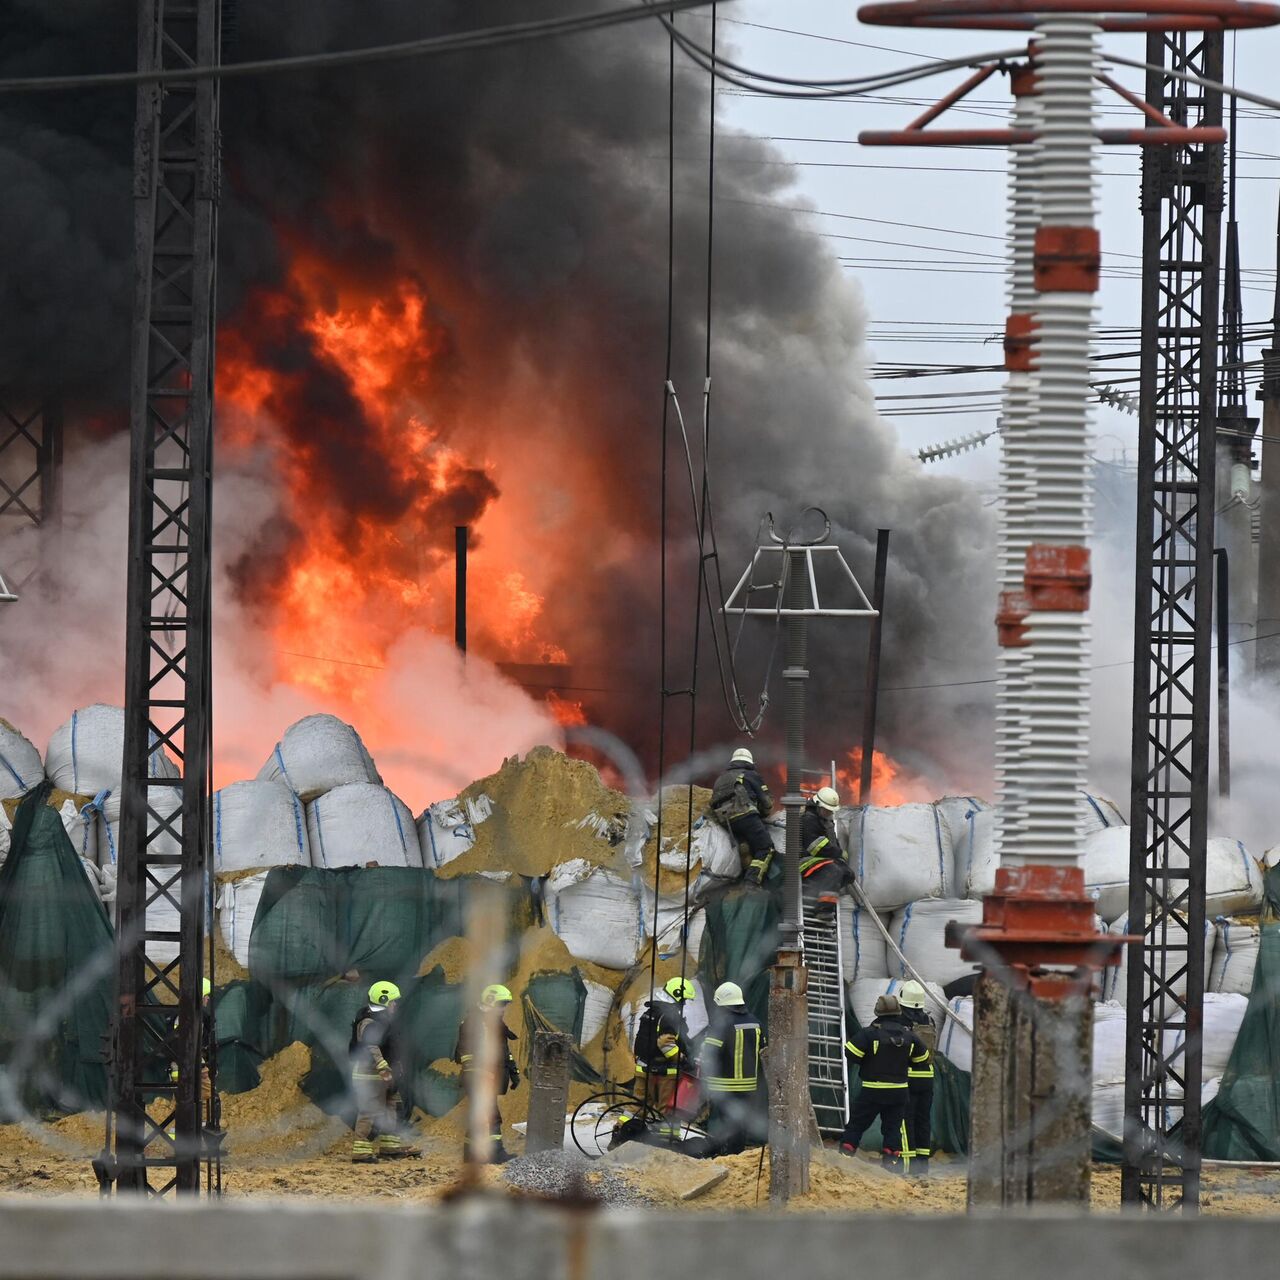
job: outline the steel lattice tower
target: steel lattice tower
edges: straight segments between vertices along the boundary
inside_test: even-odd
[[[49,396],[36,403],[16,394],[0,394],[0,537],[15,527],[35,526],[40,529],[56,522],[61,515],[61,469],[63,445],[63,427],[61,405],[56,397]],[[6,564],[0,559],[0,601],[12,600],[38,570],[34,570],[21,581],[5,575]]]
[[[1156,1207],[1193,1209],[1198,1205],[1201,1128],[1201,1036],[1204,979],[1205,867],[1209,734],[1219,270],[1223,175],[1222,145],[1144,149],[1141,205],[1144,219],[1131,815],[1130,930],[1145,936],[1130,948],[1127,997],[1126,1130],[1122,1199]],[[1222,94],[1167,75],[1173,69],[1220,81],[1223,62],[1223,35],[1179,32],[1149,34],[1145,61],[1163,69],[1147,73],[1146,100],[1181,125],[1221,126]],[[1187,1034],[1181,1060],[1173,1060],[1175,1032]]]
[[[135,141],[135,299],[131,389],[131,454],[125,728],[118,899],[118,1001],[113,1050],[113,1113],[117,1185],[122,1189],[197,1192],[205,1171],[212,1187],[218,1156],[205,1131],[201,1094],[201,992],[208,893],[210,710],[210,523],[216,236],[219,187],[218,81],[178,77],[159,86],[145,83],[138,89]],[[220,0],[139,0],[139,69],[171,71],[216,65],[220,57]],[[179,764],[179,779],[151,777],[151,756],[161,749]],[[155,907],[167,904],[180,910],[180,929],[157,929]],[[161,949],[177,944],[174,958],[156,958]]]

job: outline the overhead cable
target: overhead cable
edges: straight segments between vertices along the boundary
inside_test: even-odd
[[[534,20],[355,49],[177,69],[84,74],[68,76],[0,78],[0,93],[14,94],[132,86],[216,79],[224,80],[273,73],[365,65],[490,48],[594,31],[706,6],[707,0],[645,0],[641,3],[595,13]]]

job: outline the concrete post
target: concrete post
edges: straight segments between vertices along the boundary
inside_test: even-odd
[[[1046,978],[1036,983],[1041,993],[1015,989],[995,974],[984,974],[975,993],[975,1023],[968,1197],[970,1208],[1008,1208],[1051,1203],[1088,1207],[1090,1187],[1090,1120],[1092,1065],[1092,1008],[1088,992],[1076,989],[1059,994],[1043,995]]]
[[[557,1032],[537,1031],[533,1039],[530,1066],[530,1095],[526,1147],[527,1152],[557,1151],[563,1148],[570,1073],[572,1040],[570,1036]]]
[[[807,974],[799,951],[779,951],[777,964],[772,971],[769,1010],[770,1043],[767,1070],[769,1106],[770,1202],[781,1205],[808,1191],[810,1143],[808,1072]]]

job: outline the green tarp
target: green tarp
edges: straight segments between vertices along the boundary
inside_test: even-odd
[[[1267,871],[1265,882],[1265,903],[1260,932],[1260,949],[1245,1014],[1216,1097],[1205,1107],[1203,1119],[1203,1153],[1207,1158],[1261,1161],[1280,1161],[1280,865]]]
[[[25,797],[15,816],[8,857],[0,870],[0,1106],[7,1118],[101,1108],[107,1101],[106,1047],[114,973],[114,939],[110,921],[64,829],[59,814],[46,803],[52,785],[44,782]]]
[[[767,1031],[770,970],[776,956],[779,909],[775,895],[735,886],[708,902],[705,908],[706,921],[699,954],[698,977],[704,991],[712,994],[722,982],[732,981],[741,986],[748,1006]]]
[[[266,983],[312,984],[354,972],[403,984],[415,975],[421,961],[440,941],[462,934],[466,879],[443,880],[429,871],[409,868],[324,868],[276,867],[269,872],[251,930],[248,968],[254,977]]]

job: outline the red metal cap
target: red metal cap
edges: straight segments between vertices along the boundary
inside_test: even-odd
[[[1140,31],[1214,31],[1269,26],[1280,22],[1280,8],[1250,0],[894,0],[862,6],[858,11],[859,20],[870,25],[906,26],[965,29],[1023,30],[1035,27],[1043,15],[1067,14],[1096,17],[1099,29],[1107,32]]]
[[[1095,227],[1041,226],[1036,231],[1034,253],[1035,286],[1041,292],[1096,292],[1099,286],[1100,274],[1100,233]]]
[[[1007,371],[1030,371],[1035,368],[1034,355],[1035,332],[1038,327],[1038,321],[1032,313],[1013,312],[1006,319],[1003,347],[1005,357],[1004,364]]]
[[[996,621],[998,636],[998,644],[1002,647],[1029,647],[1030,641],[1027,637],[1029,629],[1025,621],[1030,606],[1025,592],[1008,591],[1000,593]]]
[[[1010,985],[1030,989],[1045,997],[1064,996],[1089,989],[1094,970],[1118,966],[1123,948],[1140,937],[1099,932],[1096,928],[1094,902],[1086,891],[1082,866],[1033,865],[998,868],[993,892],[984,899],[983,921],[980,925],[964,926],[954,920],[946,926],[945,945],[959,949],[963,958],[983,964],[989,970],[998,970]],[[1037,973],[1044,966],[1072,969],[1070,975]]]
[[[1024,580],[1029,610],[1045,612],[1084,612],[1088,610],[1091,582],[1090,552],[1086,546],[1034,544],[1027,549]]]

